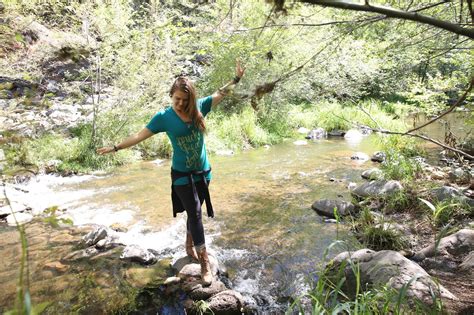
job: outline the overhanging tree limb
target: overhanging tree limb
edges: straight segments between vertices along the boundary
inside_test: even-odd
[[[300,2],[329,7],[359,11],[378,13],[391,18],[396,18],[413,21],[434,26],[451,32],[457,34],[469,37],[474,39],[474,28],[466,28],[450,22],[423,15],[416,12],[409,12],[388,7],[376,5],[357,3],[346,0],[300,0]]]
[[[412,132],[420,129],[438,120],[444,116],[451,112],[463,102],[469,94],[472,89],[474,85],[474,76],[471,80],[469,85],[467,89],[463,95],[447,110],[441,114],[429,121],[415,128],[409,130],[404,134],[408,134]]]
[[[391,131],[383,129],[376,128],[372,128],[365,126],[363,127],[377,133],[388,134],[406,136],[414,137],[422,139],[433,143],[441,147],[456,153],[465,157],[470,160],[474,160],[474,156],[471,155],[463,151],[445,144],[437,140],[423,135],[406,132],[407,133]],[[347,122],[352,125],[360,127],[362,124],[352,121],[340,116],[333,113],[334,116]]]

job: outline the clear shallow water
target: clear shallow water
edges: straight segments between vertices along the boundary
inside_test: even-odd
[[[312,142],[305,146],[297,146],[290,142],[271,147],[252,150],[228,157],[212,156],[213,177],[210,188],[216,215],[215,219],[204,218],[207,242],[228,269],[230,280],[236,290],[261,302],[265,310],[280,310],[285,308],[288,298],[297,296],[307,290],[317,265],[323,257],[326,249],[337,239],[345,239],[354,244],[345,226],[325,222],[310,208],[313,202],[322,198],[350,200],[347,183],[361,181],[360,175],[363,170],[376,166],[372,161],[363,163],[349,159],[353,153],[360,151],[370,155],[379,149],[376,136],[368,136],[359,141],[334,138]],[[136,243],[161,253],[160,259],[174,259],[184,254],[185,216],[172,217],[170,194],[170,162],[161,163],[145,162],[121,168],[109,175],[65,178],[42,176],[26,185],[17,187],[31,192],[25,194],[11,187],[8,192],[12,199],[20,199],[33,208],[33,212],[41,212],[44,208],[55,205],[65,210],[64,216],[72,219],[75,225],[96,224],[110,225],[118,223],[129,230],[122,238],[125,244]],[[56,231],[34,222],[27,227],[30,255],[30,267],[33,299],[37,302],[46,300],[58,303],[78,303],[73,294],[57,294],[65,290],[78,290],[84,286],[85,268],[81,267],[59,272],[45,268],[45,264],[59,260],[73,250],[82,233],[78,231]],[[3,258],[0,264],[0,306],[12,306],[18,275],[19,248],[17,232],[12,228],[1,227],[0,254]],[[118,282],[111,280],[124,276],[121,270],[110,271],[116,261],[98,264],[92,261],[87,263],[100,285],[100,290],[112,295]],[[443,134],[442,127],[434,126],[433,134]]]
[[[204,218],[207,241],[228,269],[231,281],[236,290],[250,296],[260,296],[270,309],[279,307],[286,298],[304,292],[308,286],[306,282],[323,256],[325,250],[336,238],[347,238],[347,231],[343,225],[337,233],[335,224],[325,222],[310,208],[312,203],[319,198],[350,198],[346,187],[349,181],[360,181],[360,174],[362,170],[371,166],[372,162],[362,163],[349,159],[353,152],[364,151],[370,154],[377,150],[373,136],[362,139],[360,143],[349,142],[343,139],[333,139],[310,142],[305,146],[297,146],[290,142],[268,148],[262,148],[245,152],[230,157],[212,156],[213,177],[210,188],[216,215],[215,219]],[[185,215],[172,218],[170,191],[169,160],[162,163],[145,162],[118,169],[114,173],[103,176],[91,176],[62,179],[51,176],[42,177],[21,188],[32,192],[24,203],[33,203],[37,211],[56,204],[65,211],[64,216],[72,219],[75,225],[92,224],[110,225],[119,223],[128,229],[122,240],[126,244],[136,243],[162,253],[162,258],[182,255],[185,230]],[[52,258],[47,249],[52,250],[54,245],[39,224],[32,224],[32,231],[43,238],[43,248],[32,250],[40,250],[41,254],[33,253],[35,264],[39,269]],[[15,268],[9,267],[10,273],[0,274],[0,283],[5,284],[5,296],[12,296],[16,275]],[[72,250],[70,245],[55,250],[58,260]],[[4,265],[15,266],[15,255],[10,255]],[[39,273],[32,280],[38,282],[44,281]],[[8,251],[8,246],[0,246],[0,252]],[[51,278],[54,287],[55,277]]]

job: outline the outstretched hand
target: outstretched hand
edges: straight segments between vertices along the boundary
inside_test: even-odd
[[[103,155],[108,153],[115,152],[114,147],[103,147],[96,150],[97,155],[98,154]]]
[[[240,78],[244,75],[245,72],[245,68],[241,66],[240,60],[238,59],[236,59],[236,75],[239,79]]]

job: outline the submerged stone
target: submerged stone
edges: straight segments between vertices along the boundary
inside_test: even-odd
[[[354,213],[355,209],[354,205],[352,203],[340,200],[335,200],[323,199],[317,201],[313,203],[312,208],[314,210],[319,214],[327,217],[335,219],[334,209],[336,209],[337,214],[340,216],[346,216]]]
[[[355,152],[351,157],[352,160],[365,161],[369,160],[369,156],[365,153],[361,152]]]

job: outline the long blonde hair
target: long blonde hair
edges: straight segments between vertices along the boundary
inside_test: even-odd
[[[169,94],[171,98],[175,91],[179,90],[183,92],[188,94],[188,102],[184,110],[187,116],[191,118],[191,120],[197,129],[204,133],[206,132],[206,128],[204,118],[201,112],[198,110],[196,100],[196,91],[194,86],[191,80],[187,77],[179,76],[174,82],[171,88]]]

